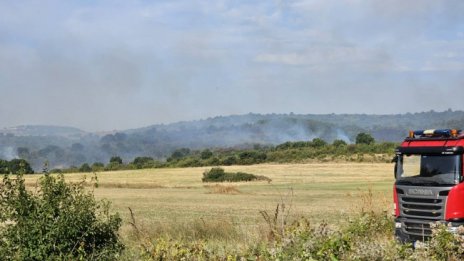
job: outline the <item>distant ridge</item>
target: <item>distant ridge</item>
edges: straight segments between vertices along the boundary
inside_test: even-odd
[[[86,132],[77,128],[73,127],[65,126],[43,125],[22,125],[18,126],[0,129],[0,133],[6,134],[8,133],[13,134],[17,136],[65,136],[82,135],[86,133]]]
[[[51,167],[78,166],[83,163],[102,162],[107,162],[111,156],[117,155],[128,161],[138,156],[149,156],[160,159],[164,159],[176,149],[181,148],[199,149],[208,148],[252,147],[256,144],[267,145],[274,145],[289,141],[311,140],[315,138],[320,138],[330,142],[336,139],[340,139],[349,143],[354,141],[354,137],[360,132],[369,132],[379,141],[400,142],[407,134],[409,129],[452,128],[464,129],[464,112],[448,110],[441,112],[430,111],[426,112],[388,115],[348,114],[257,114],[251,113],[243,115],[219,116],[201,120],[180,122],[169,124],[157,124],[141,128],[119,131],[93,133],[83,131],[77,128],[61,126],[31,125],[22,126],[0,130],[0,158],[8,159],[19,157],[29,160],[35,169],[40,169],[44,161],[48,161]]]

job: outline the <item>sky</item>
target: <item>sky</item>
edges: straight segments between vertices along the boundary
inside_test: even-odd
[[[254,113],[286,113],[311,114],[344,113],[389,114],[435,110],[464,110],[464,1],[410,0],[373,1],[369,0],[296,0],[232,1],[176,0],[138,1],[132,0],[92,1],[48,1],[0,1],[0,128],[33,124],[74,126],[88,131],[97,131],[134,128],[160,123],[202,119],[222,115]]]

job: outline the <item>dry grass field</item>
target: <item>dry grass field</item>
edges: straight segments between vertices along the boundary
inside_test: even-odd
[[[363,208],[372,208],[390,211],[393,176],[391,164],[377,163],[313,163],[309,164],[266,164],[247,166],[235,166],[225,167],[226,171],[235,172],[239,171],[266,176],[273,180],[269,183],[265,181],[215,184],[201,182],[202,173],[210,168],[148,169],[97,173],[99,187],[94,189],[95,196],[101,199],[105,198],[112,202],[113,210],[120,213],[124,221],[121,233],[126,239],[130,236],[132,228],[129,224],[131,219],[129,208],[133,211],[137,225],[152,234],[161,233],[176,237],[197,237],[196,233],[207,223],[210,230],[225,229],[224,235],[233,231],[241,233],[240,241],[254,240],[259,232],[259,227],[266,225],[259,211],[266,211],[272,215],[278,203],[284,203],[290,219],[302,216],[316,222],[324,220],[334,225],[346,221],[351,213],[358,213]],[[88,181],[94,174],[66,174],[67,181],[79,182],[86,175]],[[28,175],[25,183],[33,187],[40,175]],[[213,236],[209,230],[206,236]]]

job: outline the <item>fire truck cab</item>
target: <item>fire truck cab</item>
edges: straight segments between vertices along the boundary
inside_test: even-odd
[[[395,216],[395,235],[402,242],[426,241],[431,235],[431,223],[438,222],[448,224],[450,231],[456,231],[457,227],[464,225],[464,184],[463,169],[464,135],[460,130],[443,129],[445,130],[428,130],[410,131],[408,136],[396,150],[395,163],[395,181],[393,193]]]

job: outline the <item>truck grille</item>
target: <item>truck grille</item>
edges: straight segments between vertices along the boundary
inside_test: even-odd
[[[442,219],[444,211],[444,204],[445,200],[441,199],[420,198],[404,197],[400,197],[400,208],[404,217],[419,218],[438,220]]]
[[[400,216],[404,218],[402,222],[402,228],[403,232],[409,235],[413,238],[421,240],[430,237],[432,233],[431,231],[430,224],[437,221],[443,221],[444,219],[447,195],[450,188],[446,187],[424,187],[402,186],[397,186],[397,192],[400,211]]]

